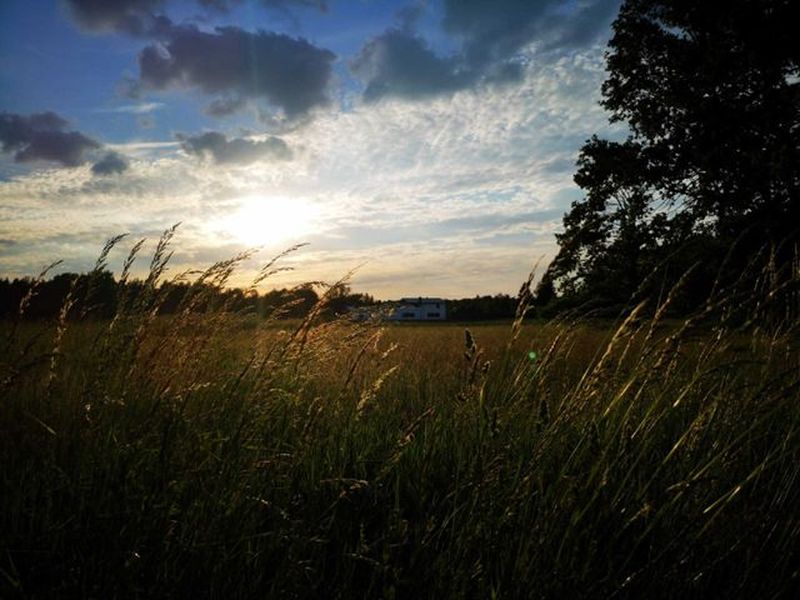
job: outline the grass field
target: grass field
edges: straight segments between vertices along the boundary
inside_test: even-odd
[[[612,323],[572,320],[465,325],[386,326],[322,320],[314,312],[304,321],[266,321],[220,313],[157,317],[145,310],[120,315],[112,321],[4,324],[0,401],[0,597],[322,597],[341,598],[792,597],[800,588],[800,357],[795,323],[764,327],[730,315],[745,304],[734,297],[687,321],[662,322],[658,315]]]

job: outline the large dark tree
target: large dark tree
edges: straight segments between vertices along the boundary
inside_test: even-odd
[[[608,77],[603,86],[603,104],[614,121],[627,123],[630,137],[622,143],[592,138],[581,150],[575,181],[585,190],[585,197],[574,204],[564,219],[564,231],[558,238],[560,250],[548,273],[562,293],[574,298],[601,298],[613,302],[626,300],[655,269],[670,265],[673,279],[697,261],[709,282],[724,262],[732,274],[761,247],[771,245],[779,259],[789,263],[800,225],[800,36],[797,31],[797,5],[793,0],[732,0],[723,4],[682,0],[625,0],[616,21],[607,56]]]

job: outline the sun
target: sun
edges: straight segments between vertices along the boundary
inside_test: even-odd
[[[240,199],[238,208],[230,215],[221,219],[217,224],[219,230],[227,236],[233,237],[238,241],[250,246],[267,246],[279,243],[304,241],[300,238],[313,232],[317,215],[313,206],[304,200],[277,196],[248,196]]]

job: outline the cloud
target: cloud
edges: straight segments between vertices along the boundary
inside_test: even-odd
[[[197,136],[178,135],[177,137],[182,143],[182,147],[187,153],[202,157],[209,157],[219,164],[236,164],[243,165],[266,159],[281,160],[289,160],[292,156],[292,152],[284,141],[276,137],[269,137],[261,141],[244,138],[234,138],[228,139],[224,134],[217,132],[207,132]]]
[[[94,163],[91,169],[93,174],[101,176],[105,175],[120,174],[127,170],[129,166],[127,159],[119,153],[113,151],[109,151],[98,161]]]
[[[608,31],[609,24],[619,5],[619,0],[578,0],[572,3],[561,0],[496,0],[489,2],[482,0],[444,0],[443,28],[463,40],[463,52],[468,63],[476,68],[508,59],[529,43],[535,41],[544,42],[550,47],[578,47],[594,41],[597,36]]]
[[[279,33],[263,31],[249,32],[234,26],[219,27],[211,31],[201,30],[193,25],[178,25],[165,15],[155,13],[164,8],[167,0],[66,0],[76,21],[86,30],[97,32],[117,32],[153,40],[138,55],[140,78],[123,80],[121,91],[126,97],[139,98],[143,91],[176,88],[195,89],[209,95],[224,94],[207,108],[207,115],[226,116],[241,108],[251,98],[265,100],[291,118],[307,114],[311,109],[328,104],[328,88],[332,75],[332,64],[336,57],[332,52],[315,46],[306,40]],[[311,7],[327,11],[327,3],[321,0],[260,0],[263,6],[274,9],[287,10],[291,7]],[[226,11],[239,2],[235,0],[197,0],[203,7]],[[157,102],[130,106],[132,112],[139,106],[157,105]]]
[[[259,198],[278,206],[295,199],[314,207],[314,229],[292,241],[312,243],[297,258],[296,271],[279,275],[278,286],[308,280],[333,280],[368,260],[356,275],[354,285],[383,297],[419,294],[465,296],[496,291],[515,292],[537,258],[557,251],[552,233],[560,227],[560,216],[581,193],[571,180],[580,145],[593,133],[614,137],[599,101],[600,86],[606,75],[602,47],[587,50],[559,55],[555,60],[531,62],[518,85],[481,86],[432,97],[424,103],[397,98],[345,111],[324,111],[303,127],[288,128],[279,135],[294,152],[292,160],[265,159],[238,168],[212,168],[215,154],[196,140],[197,153],[180,148],[184,140],[107,146],[132,158],[124,176],[96,177],[89,168],[36,170],[15,176],[0,184],[1,237],[16,239],[13,258],[7,250],[1,262],[5,274],[31,274],[58,257],[66,259],[69,270],[92,268],[101,242],[113,234],[130,231],[132,241],[144,235],[157,239],[159,230],[181,220],[172,273],[228,258],[246,245],[219,224],[228,222],[244,198]],[[231,137],[257,144],[266,137],[229,133],[217,147],[237,146]],[[120,247],[110,263],[117,268],[125,257],[125,247]],[[270,254],[286,247],[265,239]],[[249,271],[234,283],[249,284]]]
[[[141,103],[124,105],[111,108],[105,108],[97,109],[96,112],[110,113],[131,114],[140,115],[156,111],[164,106],[164,104],[160,102],[145,102]]]
[[[120,32],[135,36],[149,36],[163,28],[169,28],[172,24],[166,17],[155,15],[154,11],[160,9],[164,4],[163,0],[66,0],[74,18],[83,29],[99,33]]]
[[[395,14],[395,17],[400,25],[400,29],[408,31],[413,31],[417,24],[423,16],[427,8],[427,0],[417,0],[416,3],[407,5],[398,10]]]
[[[194,88],[206,94],[229,94],[242,98],[260,98],[283,110],[287,117],[302,115],[314,108],[328,103],[327,90],[332,74],[333,53],[317,47],[303,39],[261,30],[251,33],[236,27],[220,27],[211,32],[202,31],[193,26],[172,27],[166,42],[145,47],[139,55],[140,81],[143,87],[158,90],[173,88]]]
[[[611,23],[618,12],[621,0],[596,0],[592,2],[583,2],[574,16],[569,19],[560,19],[560,23],[554,23],[552,29],[556,34],[545,47],[552,48],[558,45],[569,47],[584,47],[596,41],[603,35],[609,33]]]
[[[117,32],[140,37],[156,36],[172,27],[171,21],[162,14],[157,14],[167,4],[167,0],[65,0],[75,20],[84,30],[101,33]],[[295,7],[316,9],[325,13],[328,7],[326,0],[258,0],[265,8],[288,12]],[[245,0],[196,0],[197,4],[208,10],[224,13],[229,12],[233,7],[243,4]]]
[[[68,122],[54,112],[35,113],[28,116],[4,112],[0,116],[0,142],[3,152],[14,153],[15,162],[27,162],[41,160],[56,162],[69,167],[80,165],[87,160],[87,153],[101,147],[98,142],[76,131],[67,131]]]
[[[246,105],[246,100],[238,95],[233,97],[225,97],[214,100],[204,109],[204,113],[215,118],[220,118],[232,115]]]
[[[315,8],[323,12],[327,12],[328,6],[326,0],[260,0],[260,4],[267,8],[281,10],[286,10],[294,6],[308,8]],[[242,4],[245,0],[197,0],[198,4],[206,8],[216,10],[222,12],[227,12],[234,6]]]
[[[282,9],[286,7],[293,6],[315,8],[323,12],[328,11],[328,4],[326,0],[260,0],[260,2],[264,7]]]
[[[442,25],[446,31],[462,40],[462,51],[464,60],[471,68],[480,70],[499,61],[504,61],[511,57],[533,38],[540,24],[552,9],[565,3],[560,0],[496,0],[490,3],[480,0],[444,0],[444,16]]]
[[[542,51],[580,49],[592,44],[600,35],[609,31],[608,27],[619,5],[619,0],[578,0],[572,3],[561,0],[494,0],[444,0],[443,28],[458,44],[458,50],[448,56],[438,56],[414,30],[421,9],[418,4],[398,13],[400,24],[369,40],[351,63],[351,71],[365,83],[364,100],[371,101],[387,96],[412,98],[452,92],[484,82],[517,82],[522,81],[524,66],[531,58],[523,56],[532,44]]]
[[[244,0],[197,0],[198,4],[208,9],[216,10],[222,12],[228,12],[233,6],[242,4]]]
[[[409,31],[401,29],[391,29],[368,41],[355,58],[351,61],[350,68],[355,75],[367,83],[363,94],[365,100],[372,101],[388,95],[399,97],[420,97],[460,89],[473,79],[470,73],[460,72],[455,59],[439,58],[428,46],[424,40]]]
[[[111,150],[115,150],[124,152],[126,156],[132,156],[137,158],[150,160],[160,158],[169,155],[173,155],[180,146],[180,142],[176,141],[162,142],[134,142],[118,144],[108,144],[107,147]]]
[[[33,113],[27,116],[9,113],[0,113],[0,142],[3,152],[14,153],[13,159],[19,163],[37,161],[46,161],[55,162],[67,167],[76,167],[92,159],[103,146],[98,142],[77,131],[67,131],[68,122],[54,112]],[[128,163],[124,156],[114,151],[107,151],[105,155],[94,163],[90,171],[96,175],[106,175],[116,173],[121,173],[127,169]]]

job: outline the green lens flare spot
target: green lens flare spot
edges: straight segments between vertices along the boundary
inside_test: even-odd
[[[528,354],[528,356],[529,360],[533,361],[537,360],[538,356],[536,352],[534,351],[530,351]]]

